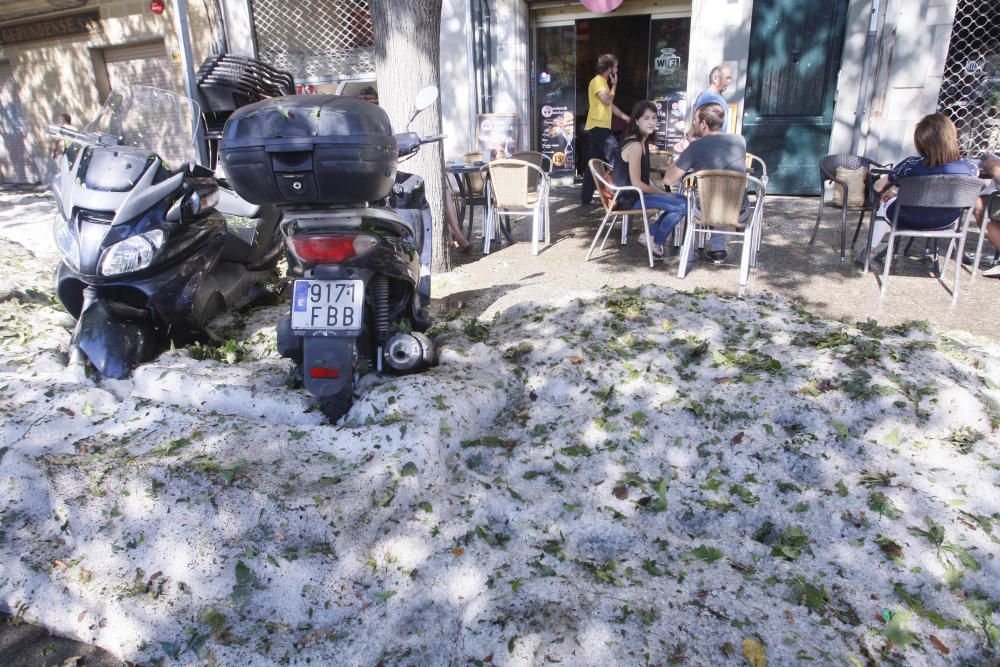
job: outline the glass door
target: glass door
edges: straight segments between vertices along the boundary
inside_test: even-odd
[[[674,145],[682,139],[687,131],[688,116],[687,81],[691,18],[670,18],[650,20],[650,42],[647,84],[647,97],[657,105],[659,120],[656,143],[658,149],[675,153]]]
[[[539,150],[553,161],[553,177],[572,176],[576,167],[575,125],[576,105],[575,78],[576,74],[575,29],[573,24],[552,27],[537,27],[536,32],[536,65],[534,73],[537,139]]]

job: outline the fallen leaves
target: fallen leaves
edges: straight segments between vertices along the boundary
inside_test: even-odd
[[[743,654],[751,667],[764,667],[766,664],[766,652],[763,645],[758,641],[751,639],[742,639],[742,648]]]

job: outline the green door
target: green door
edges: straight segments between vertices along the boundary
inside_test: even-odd
[[[827,152],[833,124],[833,110],[844,35],[848,0],[754,0],[743,122],[743,133],[747,140],[748,151],[762,158],[767,165],[770,178],[769,192],[780,194],[819,194],[818,162]]]

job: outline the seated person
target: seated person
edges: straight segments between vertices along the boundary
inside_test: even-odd
[[[684,218],[687,208],[685,196],[670,193],[650,183],[649,147],[655,140],[658,118],[655,105],[646,99],[634,105],[612,174],[612,182],[617,186],[634,186],[642,192],[645,206],[663,211],[660,217],[650,228],[652,240],[646,238],[644,234],[640,236],[640,243],[648,244],[653,257],[661,260],[664,255],[664,243],[679,221]],[[630,210],[637,206],[637,195],[633,192],[622,192],[615,204],[618,210]]]
[[[986,205],[989,197],[1000,197],[1000,155],[989,155],[981,163],[981,171],[993,179],[992,193],[981,197],[974,208],[974,215],[979,226],[986,225],[985,234],[987,238],[996,250],[1000,252],[1000,220],[986,218]],[[1000,262],[983,272],[984,276],[1000,278]]]
[[[726,112],[719,104],[709,103],[696,110],[693,130],[699,139],[690,143],[666,171],[663,180],[664,184],[672,186],[680,182],[686,174],[711,169],[719,169],[746,174],[746,142],[742,135],[722,133]],[[715,263],[721,263],[727,258],[726,235],[713,233],[707,257]],[[749,200],[745,196],[740,221],[745,221],[749,214]],[[694,259],[694,247],[692,246],[690,259]]]
[[[863,249],[856,258],[856,262],[863,264],[868,253],[878,247],[884,237],[891,229],[891,220],[895,210],[895,192],[889,187],[897,184],[899,180],[908,177],[949,174],[948,175],[978,176],[978,169],[971,161],[960,158],[957,131],[951,120],[943,114],[935,113],[924,117],[917,125],[914,132],[914,143],[920,156],[907,157],[894,167],[892,171],[874,183],[874,191],[882,193],[882,203],[873,224],[871,246]],[[961,213],[960,209],[942,208],[928,208],[910,209],[904,207],[899,212],[897,223],[899,228],[915,230],[938,230],[950,227]]]

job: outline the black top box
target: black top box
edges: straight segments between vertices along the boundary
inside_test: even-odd
[[[268,99],[237,109],[225,124],[220,147],[221,158],[227,177],[240,196],[254,204],[295,205],[326,204],[346,204],[375,201],[388,196],[394,183],[399,148],[386,112],[372,102],[334,95],[294,95]]]

